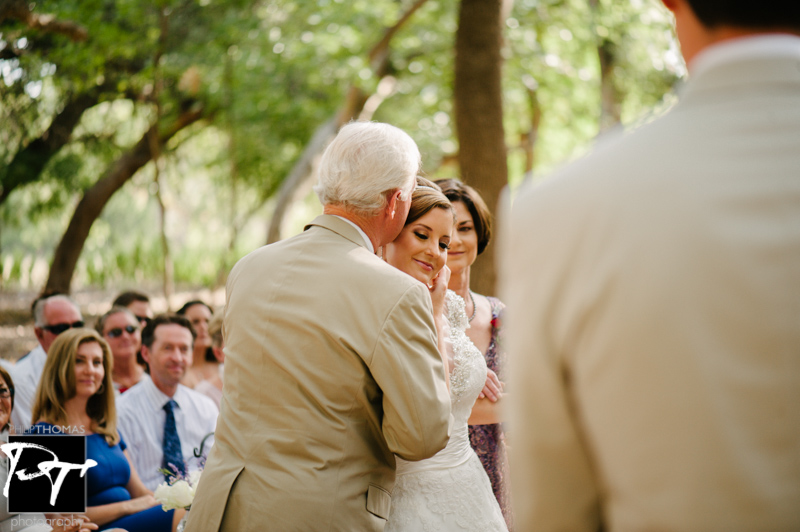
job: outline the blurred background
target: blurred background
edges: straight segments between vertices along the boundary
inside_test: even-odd
[[[239,258],[261,245],[298,233],[321,209],[311,190],[317,158],[341,125],[356,119],[389,122],[407,131],[421,147],[424,173],[431,178],[458,177],[478,189],[493,208],[504,186],[544,178],[554,169],[586,152],[604,132],[635,127],[669,108],[685,71],[668,14],[658,0],[308,0],[297,1],[209,0],[0,0],[0,357],[14,359],[35,346],[29,303],[44,289],[73,293],[87,316],[102,314],[118,292],[135,287],[151,294],[155,311],[174,310],[187,300],[200,297],[217,306],[223,304],[226,273]],[[473,269],[474,289],[491,295],[495,278],[491,245]]]

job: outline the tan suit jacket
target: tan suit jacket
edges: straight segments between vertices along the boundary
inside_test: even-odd
[[[446,445],[449,433],[450,404],[437,344],[430,297],[425,286],[381,260],[368,250],[359,232],[344,220],[324,214],[313,221],[301,235],[254,251],[236,264],[228,280],[224,327],[226,361],[224,392],[214,445],[193,505],[188,531],[381,531],[389,514],[395,472],[395,454],[411,461],[430,457]]]
[[[512,400],[510,468],[519,531],[596,531],[600,522],[611,531],[800,531],[800,54],[795,58],[739,60],[717,65],[689,80],[678,105],[664,117],[603,147],[518,197],[504,230],[501,291],[506,302]]]

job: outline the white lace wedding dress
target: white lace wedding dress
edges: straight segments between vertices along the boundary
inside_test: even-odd
[[[487,369],[483,356],[464,332],[468,325],[464,300],[449,289],[446,298],[453,354],[450,391],[454,421],[449,442],[445,448],[431,458],[416,462],[410,462],[397,458],[397,473],[390,514],[384,532],[447,532],[464,531],[485,532],[508,531],[503,516],[493,493],[489,479],[478,457],[470,446],[467,421],[474,403],[485,384]]]

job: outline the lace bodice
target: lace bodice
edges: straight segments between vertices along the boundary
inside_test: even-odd
[[[449,343],[451,352],[450,383],[451,411],[453,418],[450,440],[444,449],[431,458],[418,462],[407,462],[398,458],[397,473],[401,474],[411,471],[453,466],[464,462],[473,452],[469,442],[467,422],[473,406],[485,383],[487,368],[484,357],[467,336],[465,330],[469,326],[464,300],[453,291],[447,290],[446,303],[449,328]]]
[[[465,301],[453,291],[448,290],[446,296],[450,341],[452,345],[453,362],[450,375],[451,383],[450,393],[452,404],[452,413],[457,424],[467,423],[473,405],[484,385],[486,378],[487,368],[484,357],[474,344],[467,336],[465,332],[469,325],[468,319],[465,311]]]

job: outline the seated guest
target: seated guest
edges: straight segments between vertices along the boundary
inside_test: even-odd
[[[52,344],[43,372],[33,408],[33,415],[37,422],[28,432],[35,434],[50,434],[61,431],[60,427],[70,427],[70,433],[81,431],[86,435],[86,456],[99,464],[87,470],[87,516],[103,530],[119,527],[130,532],[175,531],[184,511],[164,512],[149,490],[141,482],[126,450],[126,445],[117,430],[115,400],[111,377],[113,362],[109,345],[92,329],[75,329],[64,333]]]
[[[222,333],[222,312],[214,315],[209,323],[208,328],[209,335],[211,339],[211,348],[215,358],[218,363],[218,371],[212,372],[209,378],[201,381],[196,385],[195,390],[211,398],[219,408],[222,398],[222,394],[224,363],[224,343]]]
[[[49,348],[59,334],[73,327],[83,327],[84,323],[81,313],[76,303],[67,296],[62,294],[44,295],[33,302],[32,308],[34,323],[34,331],[39,344],[36,348],[19,360],[12,369],[11,373],[16,384],[15,397],[16,407],[12,414],[12,423],[18,433],[23,431],[32,425],[31,413],[32,405],[41,374],[46,361]]]
[[[87,516],[79,514],[46,514],[36,513],[12,514],[7,511],[7,500],[0,490],[0,532],[58,532],[87,532],[98,529],[97,525],[88,520]],[[8,372],[0,367],[0,444],[8,443],[11,413],[14,405],[14,382]],[[5,486],[8,476],[8,462],[4,453],[0,449],[0,486]],[[53,525],[52,529],[48,522]]]
[[[144,293],[137,291],[126,291],[119,294],[112,303],[112,307],[124,307],[132,312],[140,323],[140,327],[144,328],[149,320],[153,318],[153,312],[151,308],[149,297]]]
[[[9,423],[14,402],[14,388],[13,381],[6,369],[0,368],[0,427],[2,427],[0,434],[0,444],[8,443]],[[50,529],[45,523],[43,514],[23,514],[26,522],[35,523],[31,527],[22,527],[14,526],[19,520],[20,514],[8,513],[6,497],[0,491],[0,530],[14,532],[21,530],[28,532],[45,532]],[[4,486],[8,477],[8,460],[5,460],[5,454],[0,450],[0,483]]]
[[[137,317],[128,308],[116,306],[111,309],[98,319],[95,328],[103,337],[110,346],[114,362],[112,374],[112,379],[114,387],[119,393],[123,393],[129,388],[139,382],[144,375],[144,368],[137,363],[137,355],[141,348],[141,333]]]
[[[211,378],[218,370],[218,363],[212,351],[211,340],[208,329],[213,312],[210,306],[199,300],[191,300],[178,310],[177,314],[187,318],[196,332],[192,363],[181,383],[193,389],[201,381]]]
[[[218,409],[211,399],[179,383],[191,364],[195,332],[186,317],[175,315],[157,315],[145,328],[142,334],[142,354],[150,368],[150,378],[142,380],[119,398],[119,427],[131,450],[131,458],[141,476],[144,485],[153,490],[166,478],[158,469],[176,470],[189,473],[198,468],[198,460],[194,457],[193,450],[199,448],[204,438],[215,430]],[[206,453],[214,440],[210,440],[203,449]]]

